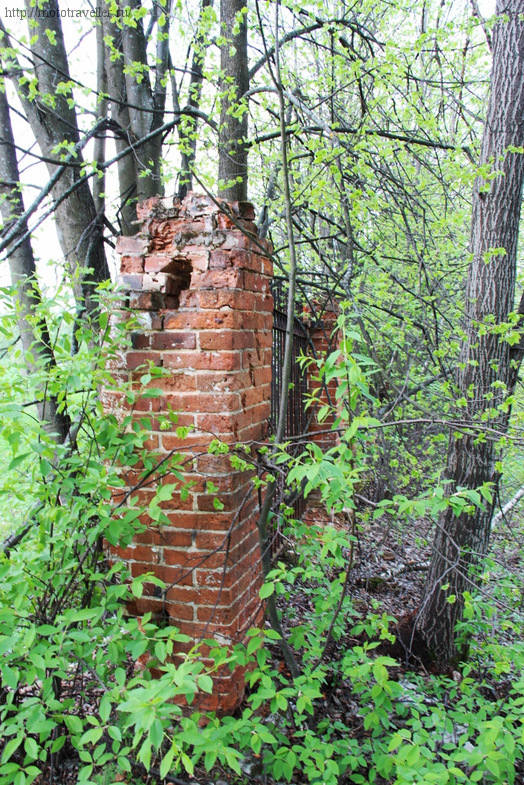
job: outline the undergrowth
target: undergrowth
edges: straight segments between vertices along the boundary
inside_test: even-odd
[[[125,616],[125,601],[142,593],[144,581],[162,583],[150,575],[132,579],[126,565],[108,557],[106,544],[125,546],[143,526],[139,519],[143,510],[114,502],[113,490],[123,486],[120,466],[133,466],[150,480],[168,471],[184,483],[183,468],[176,453],[158,467],[158,457],[145,448],[150,424],[147,417],[132,417],[135,398],[158,394],[150,387],[155,371],[145,374],[138,389],[124,389],[128,412],[119,418],[102,410],[98,390],[115,385],[106,363],[125,343],[129,324],[109,324],[112,294],[101,289],[96,337],[71,316],[48,309],[60,361],[46,379],[45,394],[56,396],[78,427],[75,440],[58,445],[24,405],[43,390],[8,353],[3,367],[0,418],[10,457],[4,482],[27,501],[20,541],[5,548],[0,556],[0,781],[6,785],[26,785],[59,769],[65,757],[77,759],[79,783],[119,782],[141,770],[160,781],[169,774],[188,775],[220,765],[245,783],[244,760],[256,761],[260,777],[272,781],[335,785],[339,783],[515,783],[524,749],[524,650],[519,592],[500,582],[494,599],[468,596],[461,633],[470,640],[471,660],[450,677],[435,677],[423,672],[400,673],[398,663],[379,648],[392,638],[393,619],[377,609],[363,618],[356,610],[348,589],[356,531],[367,519],[355,508],[353,491],[366,467],[365,403],[369,369],[352,357],[349,343],[323,372],[344,375],[352,389],[346,434],[339,445],[323,454],[312,446],[297,460],[282,452],[281,461],[290,463],[290,482],[319,491],[328,509],[349,512],[347,530],[310,526],[288,519],[288,537],[297,544],[295,564],[276,564],[261,592],[262,599],[274,593],[291,609],[296,591],[307,597],[307,609],[284,624],[302,671],[293,681],[277,655],[279,635],[271,629],[250,629],[244,644],[226,648],[205,640],[211,654],[203,660],[197,646],[185,655],[179,649],[190,641],[174,627],[160,627],[148,616],[139,621]],[[190,711],[197,692],[212,692],[214,670],[248,666],[247,697],[237,716],[220,718]],[[436,515],[444,503],[463,507],[480,502],[490,489],[447,497],[440,485],[412,499],[399,495],[379,506],[375,519],[385,510],[398,516]],[[326,701],[335,684],[344,689],[354,708],[334,721],[326,712]],[[163,523],[160,488],[148,510],[159,524]],[[493,608],[502,601],[507,613],[493,625]],[[4,331],[13,330],[13,315],[4,316]],[[70,355],[73,332],[80,351]],[[148,663],[138,670],[138,658]]]

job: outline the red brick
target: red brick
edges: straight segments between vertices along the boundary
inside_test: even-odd
[[[173,264],[172,256],[152,255],[145,256],[144,267],[145,272],[166,272],[171,271]]]
[[[193,535],[192,531],[188,531],[168,528],[164,528],[162,532],[162,544],[169,548],[182,547],[180,548],[191,547],[193,543]]]
[[[228,216],[223,213],[219,213],[216,218],[217,226],[218,229],[227,230],[231,230],[235,228],[235,225],[232,220]]]
[[[174,566],[161,564],[154,567],[154,574],[166,584],[166,593],[171,588],[175,586],[193,586],[193,573],[191,569],[183,569],[179,566]],[[149,572],[153,572],[152,568],[146,564],[138,562],[133,562],[131,568],[133,577]]]
[[[224,587],[210,588],[200,586],[194,587],[177,586],[172,588],[166,595],[168,599],[177,600],[185,604],[213,606],[214,605],[227,605],[231,603],[232,597],[230,590]]]
[[[265,293],[269,292],[269,280],[256,272],[246,270],[244,273],[244,286],[245,290],[249,291]]]
[[[197,470],[208,476],[226,475],[229,476],[232,471],[230,456],[226,454],[224,455],[218,455],[204,454],[197,457]]]
[[[196,548],[206,551],[213,551],[218,550],[225,551],[228,546],[228,541],[230,538],[228,534],[205,531],[196,531],[194,540]],[[202,601],[200,604],[204,604]]]
[[[136,397],[132,404],[129,407],[133,412],[141,414],[145,412],[159,412],[161,404],[159,398],[146,398]],[[142,375],[143,372],[138,375]]]
[[[151,528],[149,528],[144,531],[134,535],[134,542],[142,544],[158,545],[162,544],[163,540],[163,535],[162,531]]]
[[[255,216],[255,209],[252,203],[247,201],[235,201],[226,203],[228,209],[237,219],[248,220],[254,220]]]
[[[188,445],[200,447],[205,450],[211,439],[207,436],[196,435],[189,433],[186,438],[179,437],[176,435],[165,432],[161,434],[162,448],[167,452],[177,451],[186,448]]]
[[[154,571],[154,565],[160,564],[161,558],[161,553],[159,547],[149,547],[145,545],[136,545],[132,544],[121,552],[121,558],[138,562],[145,562],[153,566],[150,568]]]
[[[273,277],[274,273],[274,265],[272,259],[266,258],[264,261],[263,269],[263,273],[271,279]]]
[[[182,311],[178,310],[176,311],[167,311],[164,315],[164,326],[166,330],[183,330],[192,328],[195,316],[195,312],[186,310]]]
[[[227,233],[222,246],[225,249],[229,249],[233,250],[239,249],[243,249],[255,252],[262,250],[258,244],[264,241],[261,241],[257,238],[251,238],[236,230]]]
[[[199,297],[198,292],[187,289],[180,292],[178,305],[182,308],[193,308],[198,307]],[[177,303],[175,303],[173,307],[177,307]]]
[[[245,485],[245,487],[237,489],[231,492],[223,492],[215,494],[197,494],[197,510],[213,512],[215,508],[214,504],[215,498],[218,498],[223,506],[221,510],[233,512],[237,510],[246,495],[248,489]]]
[[[134,293],[129,296],[129,308],[132,310],[144,310],[148,311],[150,310],[157,311],[164,307],[165,300],[163,294],[160,292],[143,292],[139,293]]]
[[[191,286],[195,289],[244,289],[244,275],[243,271],[236,269],[229,269],[227,270],[210,270],[206,272],[193,272],[191,279]]]
[[[180,411],[179,424],[196,425],[198,430],[182,440],[173,432],[161,432],[159,417],[150,416],[150,448],[182,451],[184,478],[196,484],[184,503],[178,490],[164,506],[171,525],[148,530],[137,537],[134,547],[125,550],[136,574],[151,568],[170,585],[166,603],[149,596],[133,606],[137,612],[147,606],[159,614],[166,609],[172,622],[192,636],[222,634],[233,641],[241,640],[244,628],[260,619],[261,606],[257,592],[260,582],[260,554],[256,529],[257,495],[251,487],[250,472],[232,472],[228,456],[212,456],[205,453],[208,441],[218,435],[227,443],[245,437],[262,439],[267,430],[267,401],[270,383],[271,327],[272,300],[267,279],[261,272],[272,265],[263,253],[268,244],[243,235],[209,198],[191,195],[177,208],[168,200],[152,199],[140,213],[152,238],[145,277],[140,279],[141,253],[128,254],[139,260],[130,262],[125,274],[137,274],[145,290],[128,298],[133,308],[143,309],[130,356],[117,361],[116,368],[126,367],[135,385],[143,372],[136,370],[150,360],[174,372],[166,378],[150,382],[164,391],[160,399],[139,399],[136,412]],[[243,692],[243,672],[240,668],[235,674],[217,674],[217,708],[236,706]],[[248,232],[254,229],[252,207],[232,204],[230,209]],[[132,496],[147,505],[153,495],[152,488],[142,488]],[[140,465],[128,469],[128,482],[138,481]],[[218,494],[205,493],[208,477],[219,487]],[[214,510],[213,496],[221,498],[225,510]],[[146,581],[146,593],[156,593],[155,587]],[[191,290],[186,288],[191,269]],[[147,287],[166,290],[149,292]],[[165,564],[154,564],[162,556]],[[145,512],[140,520],[149,521]],[[113,400],[122,406],[122,398]],[[170,274],[177,267],[176,278]]]
[[[209,268],[212,270],[224,270],[233,266],[233,260],[232,256],[230,252],[218,249],[211,251],[209,259]]]
[[[216,414],[198,413],[196,416],[196,426],[198,430],[215,434],[216,436],[231,432],[236,433],[240,427],[245,427],[250,421],[246,422],[243,413],[238,412],[234,414]]]
[[[180,587],[176,587],[166,593],[165,610],[169,616],[171,622],[178,626],[180,621],[193,621],[195,616],[195,610],[193,605],[187,605],[182,602],[177,602],[177,591]],[[170,595],[172,595],[172,599],[170,599]]]
[[[195,334],[185,332],[162,332],[164,333],[153,333],[151,343],[153,349],[166,350],[175,348],[190,349],[196,349],[196,338]]]
[[[208,331],[200,331],[198,335],[200,348],[203,350],[213,350],[217,351],[241,349],[246,348],[253,348],[255,344],[254,334],[240,330],[210,330]]]
[[[153,380],[149,386],[160,389],[168,393],[183,392],[189,392],[197,389],[197,379],[195,374],[183,373],[174,373],[167,376]],[[169,397],[163,397],[162,409],[166,409],[166,402],[174,403]]]
[[[199,292],[199,303],[201,308],[208,309],[214,309],[229,308],[248,311],[253,311],[255,301],[252,293],[235,290],[231,291],[226,290],[210,291],[205,291]]]
[[[165,323],[165,329],[217,329],[224,328],[241,329],[245,328],[242,313],[230,309],[216,310],[209,310],[190,312],[183,312],[176,314],[166,314]]]
[[[189,265],[191,270],[197,270],[204,271],[209,268],[209,264],[210,252],[208,248],[200,246],[189,245],[184,251],[187,255]]]
[[[220,391],[232,392],[241,390],[251,385],[249,375],[244,371],[240,371],[227,374],[223,372],[199,372],[196,376],[196,382],[198,389],[203,392]]]
[[[240,400],[240,395],[236,393],[218,392],[203,393],[193,394],[189,393],[185,394],[178,394],[176,401],[176,405],[177,411],[186,411],[200,413],[229,412],[239,411],[241,405]]]
[[[267,391],[265,387],[259,386],[261,387],[251,387],[241,392],[240,396],[241,398],[242,407],[246,409],[265,400],[266,399]]]
[[[248,411],[249,416],[252,423],[257,423],[263,422],[267,420],[270,414],[270,401],[267,400],[252,407]]]
[[[123,256],[121,260],[120,269],[121,274],[129,274],[144,273],[144,256]]]
[[[187,494],[182,495],[180,492],[174,491],[171,499],[165,501],[159,502],[159,507],[163,510],[182,510],[186,511],[193,510],[194,506],[194,497],[191,491]]]
[[[130,256],[141,256],[148,252],[148,244],[145,238],[138,235],[135,236],[121,236],[117,237],[116,246],[116,253],[121,255]]]
[[[170,528],[174,528],[191,529],[195,531],[200,529],[221,531],[225,532],[229,531],[232,522],[230,514],[216,511],[211,517],[207,512],[199,511],[190,512],[186,511],[171,511],[166,513],[170,521]]]
[[[136,209],[137,216],[139,221],[142,222],[148,218],[150,218],[159,204],[164,201],[161,196],[155,196],[147,199],[137,204]]]
[[[256,442],[258,443],[267,441],[268,435],[268,422],[262,422],[260,423],[255,423],[240,430],[237,435],[237,440],[242,443],[247,443]]]
[[[171,427],[175,430],[178,426],[192,428],[195,423],[195,416],[191,413],[177,412],[175,406],[178,396],[177,392],[172,395],[167,394],[161,399],[161,411],[166,412],[171,411],[174,418],[174,422]],[[159,430],[165,433],[164,428],[161,428],[158,420],[153,424],[155,430]],[[190,436],[187,438],[194,438]],[[186,444],[188,443],[186,439]]]
[[[271,367],[262,367],[254,369],[254,384],[258,386],[259,385],[270,384],[272,379],[272,371]]]
[[[254,299],[254,307],[255,311],[263,313],[271,314],[271,323],[272,325],[273,303],[273,297],[271,293],[264,293],[258,292],[251,295]]]
[[[272,337],[271,332],[267,331],[257,331],[255,338],[257,347],[263,348],[272,347]]]
[[[231,625],[235,622],[238,615],[237,608],[225,607],[202,606],[204,607],[196,607],[196,617],[198,621],[209,622],[216,624],[222,624]]]
[[[135,332],[131,334],[131,345],[133,349],[137,350],[146,349],[150,348],[151,342],[151,336],[148,334]]]
[[[127,605],[127,609],[129,614],[137,617],[141,617],[147,613],[152,613],[153,616],[162,614],[164,603],[161,597],[159,599],[142,597],[142,598],[130,601]]]
[[[265,261],[264,257],[254,252],[240,249],[231,252],[231,253],[235,261],[235,265],[247,270],[257,273],[257,276],[262,277]]]
[[[239,353],[235,351],[209,352],[202,352],[172,353],[165,353],[163,356],[163,364],[165,368],[184,369],[188,372],[195,370],[222,370],[227,371],[240,370],[241,360]]]
[[[212,569],[221,568],[224,564],[226,558],[224,553],[190,552],[165,547],[163,555],[164,563],[171,566],[176,565],[182,570],[182,573],[190,571],[197,568],[207,568]]]

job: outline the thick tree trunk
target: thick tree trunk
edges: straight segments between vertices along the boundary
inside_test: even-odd
[[[490,327],[489,320],[493,319],[493,326],[507,322],[509,313],[515,309],[516,256],[524,175],[524,154],[511,152],[512,148],[524,146],[524,26],[521,0],[497,0],[497,14],[505,14],[493,29],[493,63],[491,77],[491,91],[481,153],[481,164],[490,164],[498,174],[490,180],[479,179],[474,188],[471,240],[472,261],[469,268],[466,292],[466,337],[463,343],[457,380],[457,397],[464,401],[464,407],[458,409],[458,416],[471,424],[471,435],[451,434],[447,466],[450,494],[461,488],[475,489],[486,482],[497,483],[499,478],[496,468],[497,451],[491,438],[477,439],[483,427],[488,426],[504,432],[509,424],[505,403],[516,382],[516,370],[521,360],[521,350],[516,352]],[[462,616],[463,594],[475,584],[475,569],[488,549],[493,505],[486,503],[484,509],[476,508],[474,513],[455,516],[449,507],[439,517],[430,569],[418,621],[418,628],[438,664],[445,669],[460,657],[455,644],[455,626]],[[497,254],[493,249],[505,249]]]
[[[222,100],[219,137],[219,194],[228,201],[246,201],[248,176],[247,163],[248,156],[247,139],[248,122],[247,111],[238,112],[240,100],[249,88],[249,79],[247,49],[247,27],[245,15],[241,13],[245,5],[244,0],[221,0],[220,7],[221,33],[227,39],[221,48],[221,70],[222,74],[221,91]]]
[[[41,371],[42,367],[53,367],[55,362],[46,322],[43,317],[36,319],[35,310],[40,303],[40,297],[37,285],[35,261],[30,240],[28,236],[15,250],[8,254],[11,282],[16,288],[16,295],[19,309],[18,322],[20,337],[26,360],[28,373]],[[0,208],[3,222],[6,226],[12,220],[20,217],[24,212],[23,200],[19,185],[19,173],[8,104],[4,85],[0,85]],[[62,442],[66,438],[69,427],[69,420],[66,413],[58,407],[55,398],[46,394],[44,389],[44,398],[37,406],[40,418],[57,441]]]

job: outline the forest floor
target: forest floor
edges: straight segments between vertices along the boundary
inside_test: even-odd
[[[430,550],[431,525],[429,521],[419,521],[400,527],[394,522],[381,519],[359,531],[353,557],[353,565],[349,591],[355,609],[362,618],[368,613],[387,614],[400,622],[399,628],[392,627],[397,634],[397,644],[381,646],[378,652],[394,657],[399,664],[391,669],[391,678],[409,682],[410,674],[429,675],[424,662],[408,656],[412,622],[420,605]],[[164,782],[178,785],[276,785],[262,773],[261,760],[254,757],[244,759],[242,778],[217,766],[211,774],[202,769],[196,769],[193,778],[186,775],[172,776],[160,781],[153,772],[147,777],[136,768],[132,775],[121,775],[121,781],[130,785],[159,785]],[[317,703],[316,711],[323,717],[332,721],[343,720],[357,738],[365,734],[357,702],[352,697],[350,685],[340,682]],[[512,572],[522,570],[520,549],[512,544],[512,538],[497,533],[497,558]],[[63,760],[60,769],[54,772],[51,780],[45,773],[35,781],[37,785],[74,785],[77,781],[77,762],[73,758]],[[304,522],[319,525],[331,525],[347,529],[348,525],[343,517],[329,516],[320,501],[311,500],[304,514]],[[294,594],[292,613],[296,619],[311,610],[307,596],[298,591]],[[349,634],[335,645],[341,650],[363,642]],[[273,652],[276,667],[286,670],[276,646]],[[524,785],[524,768],[515,778],[515,785]],[[107,779],[102,775],[99,779],[101,785],[107,785],[113,781],[108,769]],[[292,785],[305,785],[302,781],[293,778]],[[338,653],[331,652],[335,659]]]

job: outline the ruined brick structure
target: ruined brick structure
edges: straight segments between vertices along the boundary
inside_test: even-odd
[[[329,301],[324,304],[316,303],[315,312],[321,314],[320,318],[313,318],[310,311],[304,314],[305,318],[310,324],[310,340],[317,358],[324,358],[339,348],[340,336],[336,329],[336,325],[340,310],[336,303]],[[329,414],[322,422],[318,422],[315,414],[309,426],[310,437],[322,450],[326,450],[335,445],[339,437],[336,431],[328,432],[335,420],[334,414]],[[339,381],[333,377],[320,389],[318,409],[326,404],[337,407],[336,392]],[[314,378],[314,372],[308,377],[308,389],[310,393],[318,393],[321,386]]]
[[[233,471],[228,455],[209,455],[206,448],[214,438],[230,444],[265,440],[270,406],[272,302],[269,283],[272,273],[268,242],[257,240],[252,206],[244,203],[219,206],[209,197],[190,194],[179,204],[170,199],[152,198],[138,206],[139,234],[118,239],[117,250],[121,257],[121,282],[127,291],[127,303],[141,326],[132,336],[132,348],[123,354],[117,370],[136,382],[148,361],[169,371],[169,375],[153,382],[163,390],[162,397],[139,400],[137,414],[173,411],[179,413],[178,423],[167,431],[154,424],[150,440],[151,449],[165,454],[175,448],[191,460],[186,479],[195,483],[186,499],[176,493],[165,509],[171,525],[160,527],[151,525],[119,554],[130,562],[133,576],[152,571],[169,586],[165,596],[143,596],[131,610],[139,616],[148,611],[161,615],[194,639],[214,637],[227,644],[241,641],[247,628],[261,623],[259,547],[256,528],[257,498],[248,471]],[[213,696],[206,696],[204,708],[228,712],[237,706],[243,694],[243,675],[239,670],[216,677]],[[214,495],[206,492],[206,481],[213,481],[223,508],[214,509]],[[191,426],[192,432],[183,440],[174,433],[179,425]],[[142,489],[135,496],[146,505],[151,498],[152,490]],[[107,406],[118,407],[118,393],[109,394]]]

